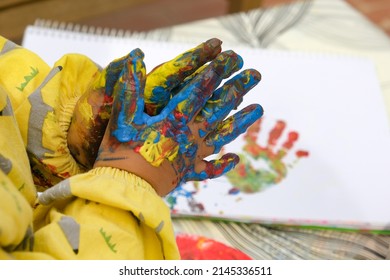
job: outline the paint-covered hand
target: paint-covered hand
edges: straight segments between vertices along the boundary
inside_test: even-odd
[[[94,162],[110,116],[113,99],[113,90],[121,74],[123,69],[130,57],[130,54],[111,62],[102,72],[97,72],[88,91],[80,98],[76,105],[68,133],[68,146],[72,154],[80,164],[84,166],[88,169],[91,168]],[[162,64],[153,69],[147,76],[144,93],[145,105],[145,111],[150,115],[156,115],[167,104],[174,92],[179,91],[182,86],[189,82],[200,68],[213,59],[221,52],[221,41],[215,38],[213,38],[179,55],[173,59]]]
[[[205,160],[207,156],[218,153],[224,145],[232,141],[242,133],[262,115],[263,111],[260,105],[254,104],[249,106],[229,117],[229,113],[239,105],[244,95],[260,81],[260,74],[255,70],[250,69],[243,71],[226,82],[223,86],[218,88],[223,79],[227,78],[242,67],[243,63],[241,57],[232,51],[227,51],[220,54],[173,96],[159,114],[151,116],[145,112],[144,91],[146,79],[145,69],[143,61],[143,53],[138,49],[132,52],[120,76],[114,91],[114,100],[111,116],[94,167],[112,167],[122,169],[140,176],[151,184],[156,190],[159,195],[165,195],[181,183],[192,180],[201,180],[218,177],[232,169],[238,163],[239,157],[234,154],[227,154],[218,159],[209,161]]]

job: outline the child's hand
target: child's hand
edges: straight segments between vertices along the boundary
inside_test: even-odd
[[[112,95],[114,87],[129,57],[129,55],[111,62],[102,72],[97,74],[88,92],[83,95],[78,102],[75,108],[71,124],[68,133],[68,146],[72,154],[78,162],[88,168],[91,168],[96,158],[99,147],[110,116],[113,98]],[[188,82],[196,71],[206,63],[214,59],[221,50],[221,41],[217,39],[211,39],[206,42],[178,56],[172,60],[162,64],[157,67],[150,72],[147,79],[144,92],[145,104],[145,111],[150,115],[154,115],[160,112],[163,107],[168,103],[174,90],[179,90],[181,84],[185,84],[184,81]]]
[[[206,67],[187,83],[185,87],[180,90],[156,116],[151,116],[145,113],[144,91],[146,80],[146,76],[143,61],[143,53],[137,49],[132,52],[122,72],[114,91],[114,100],[111,117],[101,144],[94,167],[112,167],[122,169],[140,176],[151,184],[156,190],[159,195],[165,195],[181,183],[192,180],[201,180],[217,177],[227,172],[237,164],[238,156],[234,154],[227,154],[216,160],[207,161],[203,158],[220,151],[221,147],[232,141],[242,133],[254,122],[261,117],[263,112],[261,106],[256,104],[251,105],[225,120],[229,113],[238,106],[244,95],[260,81],[260,74],[255,70],[245,70],[228,81],[221,88],[217,89],[222,80],[227,78],[242,67],[242,60],[238,55],[231,51],[221,53]]]

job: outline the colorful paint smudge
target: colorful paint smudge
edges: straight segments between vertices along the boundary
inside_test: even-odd
[[[281,147],[277,148],[277,144],[286,128],[286,121],[278,120],[270,132],[266,145],[261,145],[257,142],[261,129],[261,124],[263,120],[259,118],[248,130],[244,136],[245,144],[243,148],[244,153],[240,154],[240,163],[233,170],[225,175],[235,190],[239,189],[242,193],[256,193],[262,191],[267,188],[276,185],[287,177],[288,167],[292,167],[297,163],[298,159],[309,156],[309,152],[304,150],[296,150],[295,155],[296,159],[293,163],[289,165],[284,161],[286,156],[291,150],[298,139],[300,135],[295,131],[291,131],[287,133],[287,139],[282,143]],[[267,167],[261,168],[256,168],[252,162],[254,161],[263,161]]]
[[[193,191],[189,191],[184,188],[183,185],[180,185],[171,192],[169,194],[165,199],[169,206],[172,212],[175,213],[176,211],[175,207],[177,204],[180,197],[185,199],[192,213],[200,213],[204,212],[205,208],[203,204],[201,203],[196,202],[196,201],[193,196],[197,191],[197,188]],[[198,182],[194,182],[195,185]]]

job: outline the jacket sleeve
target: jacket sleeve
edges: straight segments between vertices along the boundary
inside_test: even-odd
[[[169,209],[148,183],[139,177],[121,170],[110,168],[96,168],[86,172],[76,163],[67,146],[67,132],[76,102],[87,89],[91,81],[101,70],[94,62],[84,56],[73,54],[64,56],[51,68],[35,54],[5,39],[0,37],[0,97],[1,104],[0,141],[0,258],[41,258],[72,259],[178,259],[179,255],[176,244]],[[33,212],[32,207],[38,193],[34,184],[43,192],[38,199],[39,203]]]
[[[36,210],[34,216],[34,225],[37,230],[35,235],[34,246],[34,252],[46,253],[59,259],[178,259],[179,255],[171,221],[169,208],[146,181],[132,174],[115,168],[102,167],[93,169],[86,173],[74,176],[58,184],[42,193],[39,198],[40,205]]]
[[[101,71],[99,66],[85,56],[76,54],[65,55],[51,68],[38,56],[34,53],[0,37],[0,84],[9,96],[24,144],[28,153],[32,168],[32,172],[35,184],[43,189],[50,187],[63,179],[85,171],[72,157],[67,145],[67,131],[69,127],[75,105],[80,96],[85,93],[91,81],[96,74]]]
[[[29,251],[30,241],[33,236],[33,213],[32,208],[37,197],[37,193],[32,178],[28,159],[24,145],[20,134],[11,103],[6,91],[0,86],[0,259],[32,259],[51,258],[47,254],[35,253]]]
[[[178,259],[179,255],[174,235],[169,208],[146,181],[130,173],[117,169],[105,167],[93,169],[86,173],[75,175],[44,191],[38,198],[39,203],[33,213],[33,207],[37,194],[31,175],[28,159],[18,125],[14,117],[10,100],[4,90],[0,88],[0,228],[0,259],[46,259],[50,258],[63,259]]]

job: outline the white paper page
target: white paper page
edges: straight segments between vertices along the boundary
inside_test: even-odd
[[[141,40],[132,38],[115,37],[84,33],[65,30],[61,30],[32,26],[28,26],[24,34],[22,45],[38,54],[47,64],[52,65],[65,54],[74,53],[84,54],[103,67],[107,66],[112,60],[126,55],[135,48],[141,48],[145,55],[144,60],[148,72],[159,64],[173,58],[182,52],[188,47],[194,47],[183,45],[174,45],[164,42],[158,42],[158,44],[152,41]]]
[[[208,213],[223,218],[243,217],[250,220],[267,222],[324,226],[337,226],[357,228],[384,228],[390,223],[388,207],[390,180],[390,136],[382,98],[373,66],[369,61],[356,59],[281,53],[272,53],[260,51],[252,55],[244,49],[243,54],[248,55],[245,66],[258,69],[262,74],[263,78],[261,83],[247,95],[244,104],[258,101],[265,109],[262,129],[259,135],[258,142],[265,146],[269,132],[279,118],[287,123],[286,130],[278,143],[282,144],[289,130],[297,131],[300,137],[284,161],[287,165],[295,160],[294,152],[299,149],[307,150],[310,156],[301,159],[292,167],[288,169],[288,174],[282,181],[258,193],[229,195],[229,191],[234,187],[225,177],[199,185],[200,190],[193,196],[197,203],[202,203]],[[230,145],[226,150],[240,153],[245,141],[241,139]],[[264,167],[264,161],[256,162],[252,161],[254,166]],[[182,205],[189,204],[182,199]],[[192,210],[187,206],[187,212]]]
[[[287,166],[287,175],[276,183],[270,182],[264,190],[247,193],[241,189],[244,183],[251,187],[256,187],[256,180],[252,180],[249,174],[265,174],[264,169],[269,171],[270,161],[254,159],[241,151],[245,143],[242,137],[226,147],[226,151],[233,151],[244,155],[251,164],[252,172],[240,173],[236,168],[234,173],[244,177],[236,181],[225,176],[209,181],[199,182],[196,190],[192,182],[173,193],[177,203],[172,204],[174,214],[212,216],[220,218],[262,222],[371,229],[390,229],[390,212],[388,208],[390,193],[390,135],[382,97],[373,65],[370,61],[358,58],[237,48],[237,52],[244,57],[244,68],[255,68],[262,73],[262,81],[246,97],[240,108],[251,103],[259,103],[266,109],[257,143],[265,148],[269,133],[279,119],[284,121],[287,127],[276,144],[282,145],[289,131],[297,131],[299,138],[286,156],[278,163]],[[104,67],[112,60],[139,46],[145,53],[145,62],[148,70],[173,57],[192,46],[117,38],[105,38],[94,35],[80,35],[70,32],[58,34],[57,30],[42,30],[37,32],[36,27],[30,27],[25,34],[23,45],[37,53],[51,65],[64,54],[74,52],[85,54]],[[309,155],[296,161],[296,150],[308,151]]]

